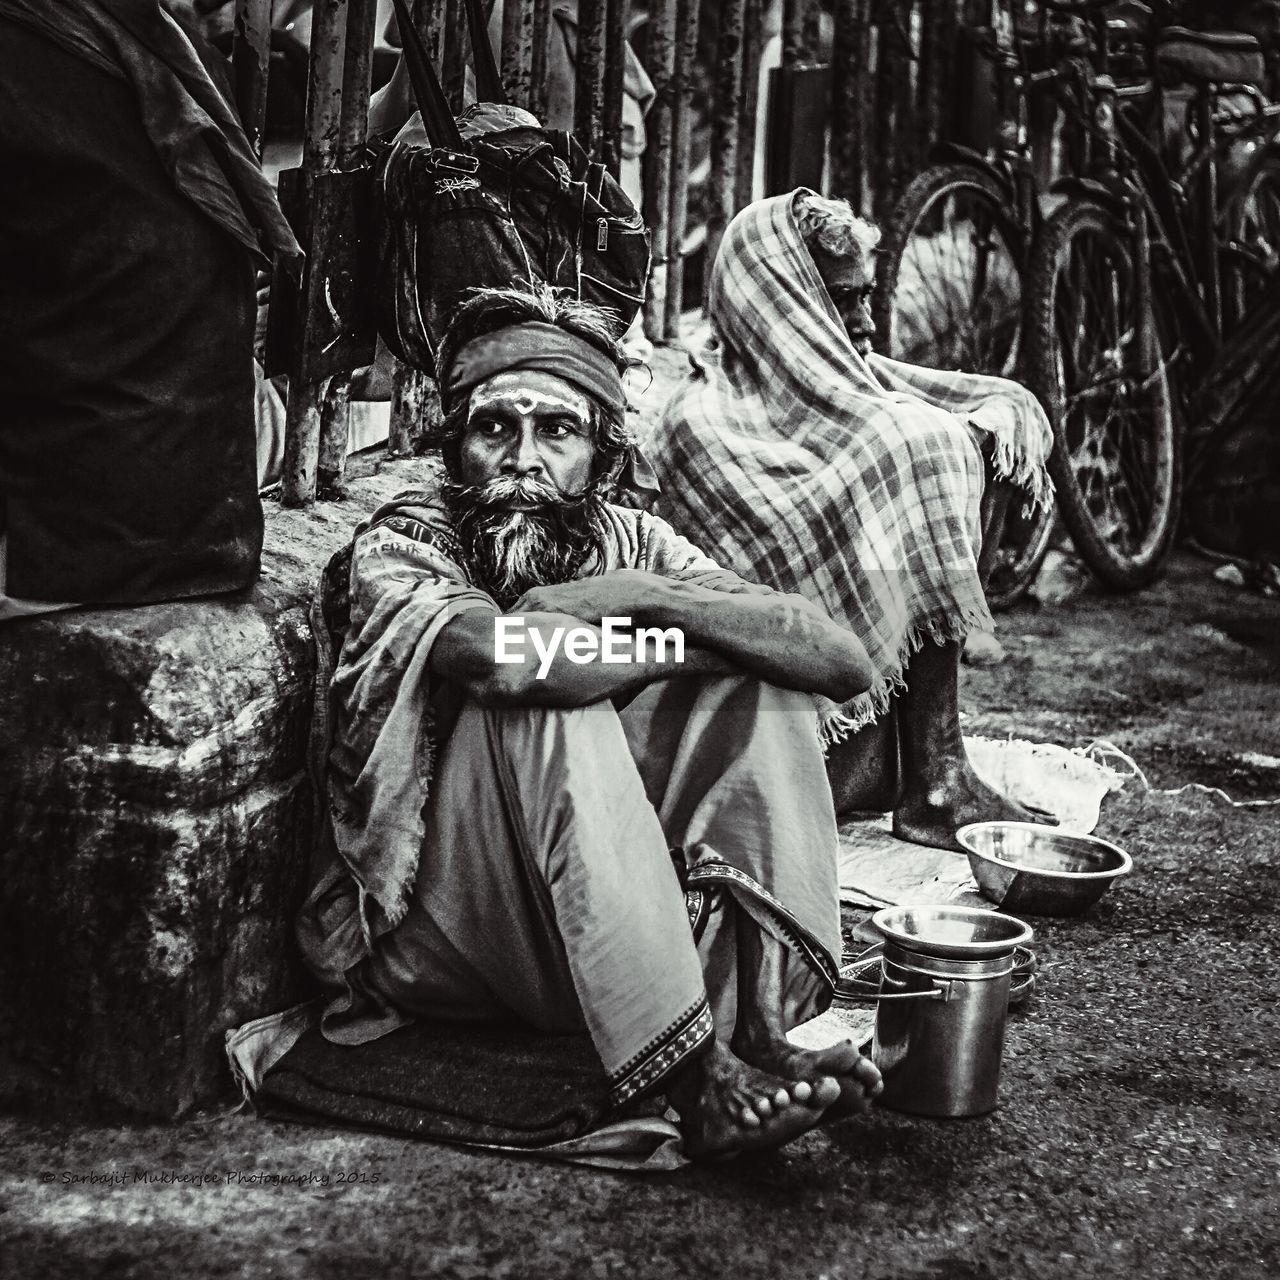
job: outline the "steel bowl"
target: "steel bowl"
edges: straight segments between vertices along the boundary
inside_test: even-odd
[[[1130,873],[1133,861],[1123,849],[1099,838],[1031,823],[995,821],[965,825],[957,833],[957,839],[967,853],[970,867],[983,895],[1003,910],[1034,915],[1059,917],[1079,915],[1097,902],[1115,880]]]
[[[951,959],[976,960],[1013,953],[1015,947],[1029,942],[1033,936],[1031,928],[1022,922],[986,909],[946,904],[912,904],[879,909],[870,921],[886,941],[911,952]]]

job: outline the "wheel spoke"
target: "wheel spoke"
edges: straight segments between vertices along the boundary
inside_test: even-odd
[[[1003,227],[1007,216],[986,188],[965,183],[954,190],[944,189],[925,206],[901,252],[894,303],[898,316],[895,328],[900,331],[894,354],[909,361],[971,371],[1012,373],[1018,356],[1021,313],[1020,273]]]

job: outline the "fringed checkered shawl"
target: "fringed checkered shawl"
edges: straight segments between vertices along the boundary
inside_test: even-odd
[[[842,707],[823,707],[824,736],[835,740],[879,715],[902,680],[906,660],[925,639],[958,639],[991,621],[977,573],[985,445],[996,475],[1009,478],[1042,499],[1049,489],[1044,463],[1052,439],[1047,419],[1033,395],[1002,378],[927,370],[855,352],[798,231],[794,193],[752,204],[730,223],[714,265],[710,295],[711,340],[692,360],[695,376],[668,404],[652,446],[670,521],[715,559],[749,579],[812,599],[861,637],[877,674],[870,691]]]

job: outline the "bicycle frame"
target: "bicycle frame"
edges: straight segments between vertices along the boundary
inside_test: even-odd
[[[1042,221],[1030,134],[1030,93],[1034,87],[1060,79],[1061,68],[1031,71],[1027,55],[1027,42],[1014,34],[1012,17],[1006,0],[993,0],[985,41],[978,50],[994,68],[998,76],[1000,108],[994,142],[985,152],[958,143],[944,142],[931,147],[930,157],[933,162],[964,161],[986,173],[1006,191],[1016,220],[1030,244]]]
[[[1097,14],[1093,23],[1093,57],[1079,60],[1074,80],[1078,89],[1077,122],[1092,139],[1090,161],[1083,177],[1073,176],[1054,184],[1053,191],[1083,190],[1113,206],[1130,224],[1163,287],[1155,293],[1157,318],[1176,341],[1167,364],[1192,376],[1210,362],[1223,342],[1224,314],[1221,254],[1224,248],[1223,201],[1218,166],[1227,149],[1241,138],[1271,131],[1271,142],[1280,113],[1252,85],[1216,84],[1198,87],[1191,103],[1189,133],[1196,145],[1176,174],[1172,174],[1135,117],[1141,103],[1160,108],[1161,91],[1153,79],[1116,86],[1108,73],[1110,54],[1105,16]],[[1217,110],[1219,96],[1229,93],[1247,93],[1259,107],[1255,117],[1237,127]],[[1194,378],[1175,378],[1180,387],[1190,386]]]

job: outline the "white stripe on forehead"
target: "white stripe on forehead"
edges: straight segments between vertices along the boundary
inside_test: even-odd
[[[562,378],[539,371],[508,371],[494,375],[476,387],[471,394],[468,415],[473,415],[481,409],[499,407],[513,410],[523,416],[538,414],[568,414],[585,423],[591,419],[590,403],[586,395]]]

